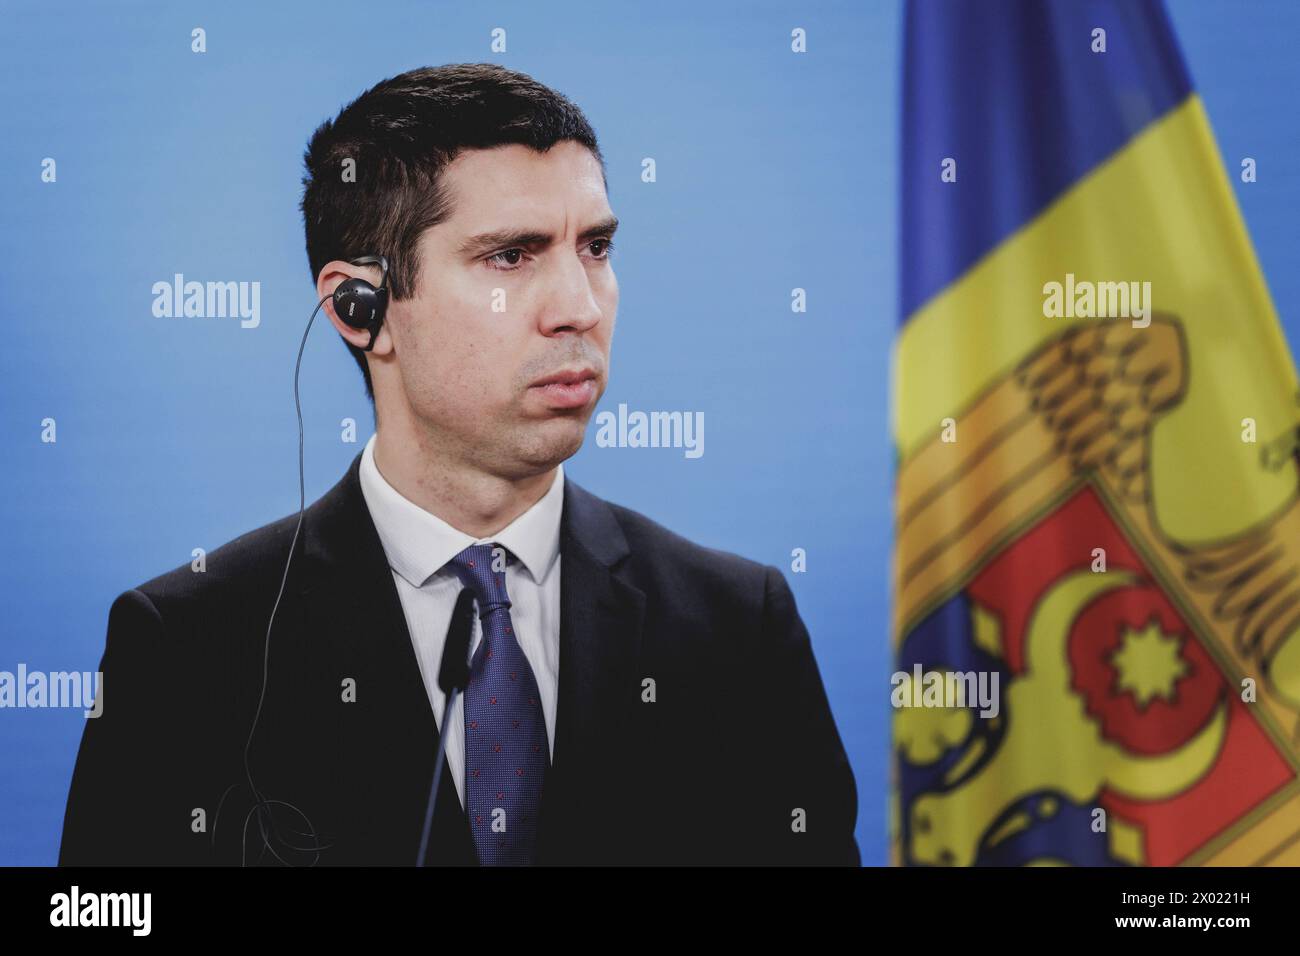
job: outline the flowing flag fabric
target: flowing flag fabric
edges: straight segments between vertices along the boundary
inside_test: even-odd
[[[892,410],[897,459],[893,585],[894,863],[913,865],[1300,865],[1300,495],[1295,444],[1297,375],[1236,202],[1241,156],[1224,165],[1162,4],[1145,0],[913,0],[906,10],[903,101],[901,326],[896,343]]]

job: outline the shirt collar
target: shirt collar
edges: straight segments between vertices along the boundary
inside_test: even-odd
[[[371,435],[363,450],[359,471],[362,492],[391,568],[414,587],[418,588],[469,545],[496,542],[516,556],[537,584],[544,579],[558,555],[564,484],[563,465],[557,466],[557,474],[549,490],[537,502],[498,533],[485,538],[476,538],[457,529],[403,496],[382,476],[374,461],[375,436]]]

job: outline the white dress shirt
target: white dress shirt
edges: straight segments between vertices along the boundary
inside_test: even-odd
[[[514,556],[506,566],[506,584],[514,633],[533,671],[540,692],[550,751],[553,757],[559,659],[560,563],[559,536],[563,499],[564,474],[561,464],[551,488],[531,507],[495,535],[479,539],[461,531],[402,496],[380,473],[374,461],[375,436],[371,437],[363,450],[359,474],[363,494],[389,563],[423,679],[440,733],[446,736],[447,767],[464,807],[464,730],[463,695],[458,695],[449,719],[449,733],[441,727],[445,697],[437,681],[448,626],[462,583],[445,564],[469,545],[497,542]],[[470,653],[471,659],[481,639],[481,622],[475,614]]]

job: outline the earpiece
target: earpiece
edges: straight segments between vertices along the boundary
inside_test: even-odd
[[[351,328],[370,331],[370,340],[362,350],[369,351],[373,348],[375,337],[383,323],[388,299],[387,276],[389,267],[387,259],[383,255],[361,257],[350,262],[354,265],[378,264],[381,268],[381,277],[378,289],[362,278],[347,279],[336,288],[333,294],[334,309],[339,318]]]

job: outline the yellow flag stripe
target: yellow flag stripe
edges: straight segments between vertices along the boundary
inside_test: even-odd
[[[1162,530],[1179,540],[1210,541],[1236,533],[1282,507],[1296,488],[1292,470],[1268,471],[1259,465],[1260,445],[1242,442],[1242,419],[1253,418],[1261,444],[1295,426],[1296,372],[1199,98],[1191,96],[977,264],[955,284],[916,313],[901,330],[895,356],[893,427],[903,464],[939,433],[943,419],[960,415],[1025,356],[1072,324],[1129,321],[1121,318],[1075,320],[1044,317],[1043,285],[1072,273],[1081,281],[1149,281],[1155,310],[1177,315],[1186,330],[1190,381],[1184,401],[1160,421],[1152,438],[1153,499]]]

